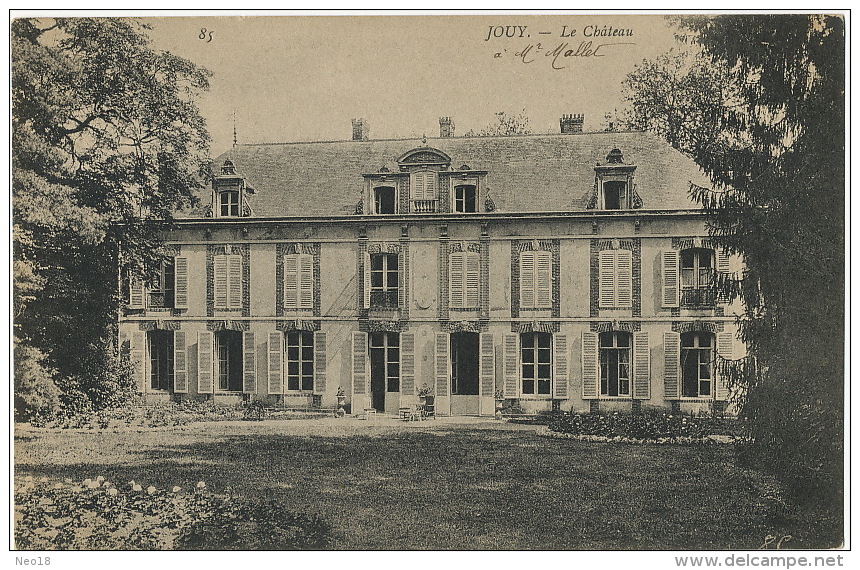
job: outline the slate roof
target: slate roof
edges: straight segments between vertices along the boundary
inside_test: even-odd
[[[376,172],[384,165],[393,172],[399,171],[396,159],[411,149],[428,146],[451,155],[453,170],[466,163],[474,170],[487,170],[486,184],[499,213],[584,211],[594,185],[594,165],[606,162],[607,155],[612,148],[622,149],[625,164],[636,164],[635,184],[645,210],[682,210],[700,208],[688,198],[689,182],[707,186],[709,181],[693,162],[655,135],[645,132],[598,132],[594,133],[441,138],[385,140],[316,142],[238,145],[216,159],[213,166],[218,169],[227,158],[234,163],[236,170],[256,192],[247,198],[254,217],[313,216],[350,216],[360,199],[364,181],[362,174]]]

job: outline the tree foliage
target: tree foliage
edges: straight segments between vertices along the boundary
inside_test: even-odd
[[[473,129],[469,131],[463,136],[470,137],[501,136],[506,136],[532,133],[529,124],[529,119],[524,108],[518,115],[508,115],[505,111],[496,112],[494,121],[476,133]]]
[[[16,358],[28,358],[27,345],[45,354],[45,368],[55,370],[58,386],[76,385],[97,405],[105,399],[99,396],[106,372],[119,370],[114,330],[119,300],[118,264],[140,275],[153,272],[163,256],[157,236],[175,208],[192,203],[192,191],[201,185],[209,137],[194,101],[197,94],[208,87],[208,72],[183,59],[151,48],[144,24],[125,18],[61,18],[53,19],[18,19],[11,23],[12,76],[12,160],[14,305]]]
[[[681,65],[675,54],[641,65],[626,81],[634,122],[662,134],[677,148],[693,157],[713,181],[712,188],[691,188],[710,216],[711,232],[718,244],[744,257],[745,271],[719,283],[725,293],[741,297],[746,308],[739,329],[751,355],[743,361],[723,363],[723,368],[743,390],[740,403],[755,442],[752,454],[788,480],[803,495],[841,505],[844,426],[844,332],[845,47],[844,20],[835,16],[783,14],[679,17],[678,22],[702,53]]]

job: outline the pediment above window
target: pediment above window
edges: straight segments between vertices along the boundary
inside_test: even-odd
[[[447,167],[451,164],[451,157],[439,150],[428,147],[421,147],[408,151],[399,157],[397,161],[401,168],[412,166],[427,166],[432,165]]]

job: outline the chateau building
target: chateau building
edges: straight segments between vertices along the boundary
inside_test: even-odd
[[[740,262],[711,245],[702,211],[689,198],[690,183],[709,184],[693,162],[650,133],[639,132],[582,132],[583,115],[563,115],[558,134],[455,138],[452,119],[441,118],[439,138],[416,140],[371,140],[364,120],[354,120],[352,141],[238,145],[216,160],[218,168],[202,214],[181,213],[163,238],[174,255],[154,283],[127,282],[128,302],[120,319],[121,339],[135,361],[137,382],[147,400],[208,399],[224,403],[260,400],[271,406],[333,406],[341,389],[352,414],[372,408],[389,414],[417,403],[420,390],[433,392],[437,415],[493,415],[497,396],[529,412],[553,410],[636,412],[654,408],[697,413],[724,410],[728,393],[718,373],[717,359],[742,356],[733,315],[740,310],[714,295],[715,273],[741,270]]]

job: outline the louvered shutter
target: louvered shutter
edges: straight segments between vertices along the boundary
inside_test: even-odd
[[[435,172],[426,172],[424,179],[424,200],[436,200],[436,192],[437,178]]]
[[[227,308],[228,296],[227,259],[227,255],[215,255],[213,262],[214,284],[214,308]]]
[[[436,333],[435,342],[435,367],[436,389],[436,397],[443,396],[449,396],[450,373],[450,336],[446,333]]]
[[[552,307],[552,253],[548,251],[536,252],[536,284],[535,282],[536,307],[547,308]]]
[[[459,308],[464,306],[464,286],[465,262],[463,253],[452,253],[449,258],[449,302],[451,307]]]
[[[326,333],[322,331],[318,331],[314,333],[314,393],[319,394],[324,394],[327,389],[327,346]]]
[[[415,333],[404,332],[400,334],[400,353],[401,365],[400,369],[401,381],[401,393],[405,395],[411,395],[415,394]]]
[[[616,299],[615,306],[621,308],[632,308],[632,252],[629,250],[617,250],[615,253],[616,261],[615,265],[616,271],[616,278],[615,282],[616,292]]]
[[[716,248],[716,268],[719,273],[721,273],[724,278],[730,273],[730,259],[726,250],[722,248]],[[722,290],[720,289],[717,296],[717,302],[728,302],[728,297],[724,294]]]
[[[267,351],[268,375],[267,382],[269,395],[279,394],[283,394],[283,359],[284,355],[283,342],[283,334],[278,331],[268,333]]]
[[[480,333],[479,341],[480,347],[479,374],[480,382],[481,386],[480,390],[482,396],[492,397],[495,393],[495,358],[494,335],[491,333]]]
[[[525,308],[535,308],[535,252],[523,252],[520,257],[520,307]]]
[[[664,343],[664,395],[665,399],[678,399],[680,395],[680,334],[676,332],[664,332],[663,345]]]
[[[197,355],[198,387],[197,392],[201,394],[209,394],[213,393],[213,363],[214,341],[214,333],[208,332],[197,332]]]
[[[371,293],[371,267],[370,254],[366,252],[363,257],[363,304],[363,308],[367,309],[370,307]]]
[[[145,308],[145,287],[143,281],[135,277],[131,277],[129,284],[129,308],[134,309],[141,309]]]
[[[411,191],[413,200],[424,200],[424,178],[423,173],[415,173],[412,177],[411,182],[412,186]]]
[[[363,395],[367,393],[367,353],[368,337],[367,333],[361,332],[352,332],[351,344],[352,366],[352,393],[356,395]]]
[[[512,333],[505,333],[503,339],[503,362],[504,384],[504,398],[517,398],[519,395],[519,343],[519,335]]]
[[[615,306],[615,252],[610,250],[599,251],[599,308],[610,308]]]
[[[242,308],[242,259],[241,255],[230,255],[228,258],[228,272],[229,308]]]
[[[174,393],[188,393],[187,351],[186,347],[187,339],[187,333],[183,331],[174,331],[173,335],[174,339],[174,353],[173,357],[174,367]]]
[[[724,332],[716,334],[717,351],[720,357],[727,360],[732,360],[734,357],[734,333],[728,332]],[[715,366],[714,374],[715,378],[715,398],[718,400],[725,400],[728,396],[728,388],[725,376],[719,373]]]
[[[243,392],[249,394],[254,394],[257,390],[256,351],[255,333],[252,331],[245,331],[243,334]]]
[[[554,398],[559,399],[567,399],[569,396],[568,384],[569,380],[569,351],[568,334],[557,333],[553,335],[554,349],[554,357],[553,362],[554,366],[553,377],[553,386]]]
[[[134,365],[134,370],[133,374],[135,385],[138,391],[142,393],[146,392],[146,372],[147,368],[146,355],[146,332],[137,330],[131,333],[130,357]]]
[[[187,257],[180,257],[178,256],[174,258],[174,308],[181,309],[188,309],[188,261]]]
[[[478,308],[480,304],[480,254],[471,252],[465,256],[465,297],[464,302],[466,307],[474,308]]]
[[[298,279],[299,285],[299,307],[303,309],[313,309],[314,303],[313,257],[312,255],[306,254],[299,255],[299,275]]]
[[[679,255],[677,250],[667,250],[662,252],[662,261],[661,265],[662,271],[662,306],[669,308],[679,306]]]
[[[298,256],[294,254],[288,254],[284,256],[283,265],[284,275],[283,273],[284,299],[284,309],[293,310],[298,308],[299,291]]]
[[[582,398],[585,399],[599,398],[598,387],[598,334],[591,332],[582,332],[582,354],[581,358],[582,366]]]
[[[650,352],[648,332],[635,332],[633,336],[633,398],[638,399],[650,399]]]

